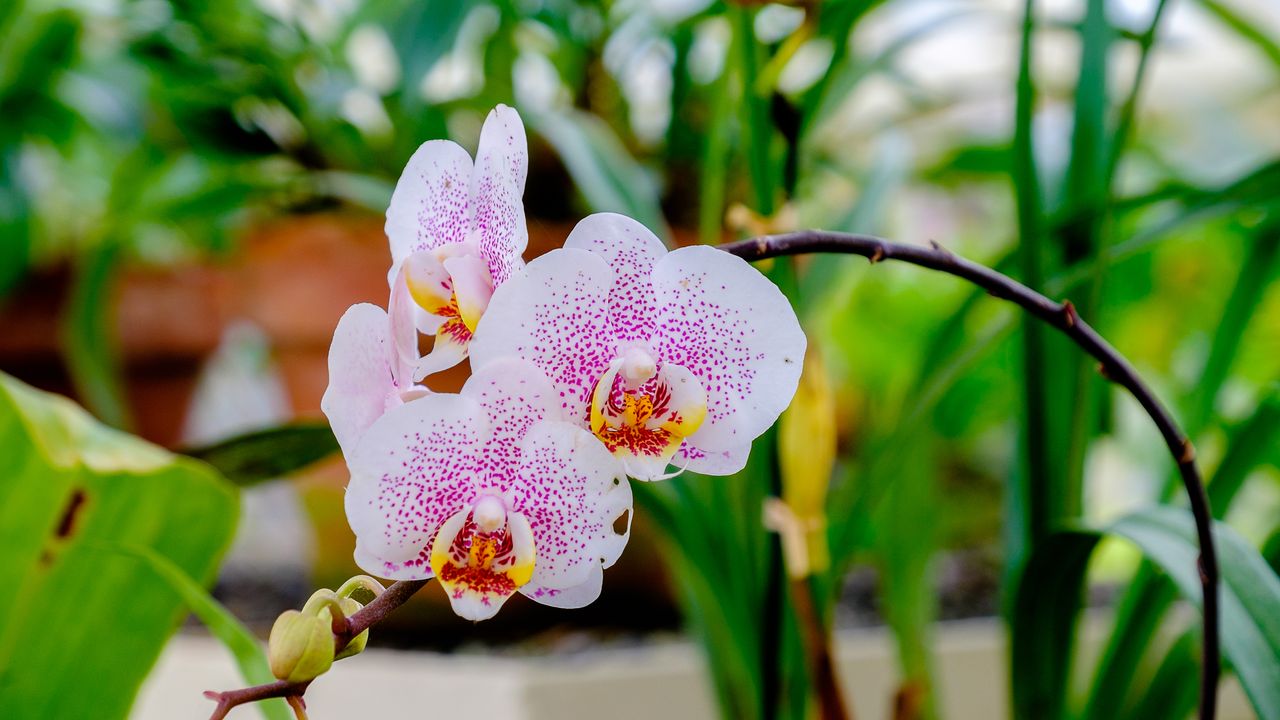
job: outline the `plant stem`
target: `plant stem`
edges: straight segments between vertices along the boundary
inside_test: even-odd
[[[1107,379],[1125,388],[1140,404],[1160,432],[1179,469],[1196,526],[1200,550],[1198,563],[1203,597],[1203,651],[1200,696],[1200,720],[1211,720],[1215,717],[1220,655],[1218,597],[1219,571],[1212,533],[1209,501],[1195,461],[1194,447],[1162,404],[1139,377],[1129,362],[1078,315],[1070,301],[1059,303],[994,270],[959,257],[935,244],[925,247],[890,242],[876,237],[823,231],[801,232],[753,238],[721,246],[726,251],[750,261],[807,253],[824,252],[862,255],[874,263],[884,260],[896,260],[953,275],[977,285],[995,297],[1016,303],[1033,316],[1058,330],[1099,362],[1098,371]]]
[[[344,631],[334,633],[335,653],[343,650],[350,641],[365,630],[382,621],[386,616],[409,600],[418,590],[427,584],[428,580],[396,581],[380,595],[347,620]],[[222,720],[230,710],[239,705],[274,698],[285,698],[296,713],[305,706],[301,703],[301,699],[311,681],[296,682],[278,681],[271,683],[223,692],[207,691],[204,695],[218,704],[209,720]]]
[[[796,613],[811,677],[818,696],[821,720],[851,720],[852,714],[847,710],[835,671],[830,649],[830,638],[815,606],[811,577],[792,578],[790,582],[792,600]]]

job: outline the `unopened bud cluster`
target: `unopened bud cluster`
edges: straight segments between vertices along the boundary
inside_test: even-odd
[[[355,636],[339,652],[334,627],[341,627],[343,621],[358,612],[365,605],[355,597],[368,601],[380,594],[383,588],[377,581],[367,576],[358,576],[348,581],[337,591],[322,589],[316,591],[301,610],[289,610],[281,614],[273,625],[268,642],[268,658],[271,671],[276,678],[290,682],[303,682],[311,680],[328,671],[334,661],[358,654],[366,647],[369,633],[367,629]],[[335,625],[335,612],[341,615]]]

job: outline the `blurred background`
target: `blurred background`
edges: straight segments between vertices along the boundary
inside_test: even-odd
[[[301,459],[240,476],[207,447],[247,432],[318,420],[331,332],[349,304],[387,301],[384,212],[401,168],[422,141],[449,137],[473,152],[483,118],[497,102],[516,106],[530,131],[529,258],[559,245],[580,217],[604,209],[633,215],[675,246],[814,227],[942,246],[1011,274],[1054,297],[1067,297],[1139,370],[1192,434],[1205,467],[1229,474],[1214,508],[1272,564],[1280,557],[1280,454],[1276,449],[1280,368],[1280,7],[1270,0],[1046,0],[1032,5],[1032,30],[1014,0],[907,0],[781,3],[380,0],[6,0],[0,11],[0,371],[79,402],[101,421],[173,450],[212,459],[240,488],[240,518],[213,594],[260,635],[280,612],[358,572],[342,507],[346,468],[312,432],[271,452]],[[1083,356],[960,282],[921,270],[830,256],[764,266],[794,300],[820,360],[805,372],[834,402],[829,412],[836,458],[823,508],[831,560],[815,587],[822,613],[835,628],[890,625],[901,680],[898,707],[932,687],[931,628],[936,620],[1010,616],[1018,575],[1045,530],[1072,520],[1100,524],[1177,496],[1163,443],[1135,403],[1110,391]],[[769,668],[735,679],[715,628],[740,625],[768,651],[769,623],[728,616],[707,599],[751,596],[751,608],[778,606],[767,532],[755,526],[760,497],[781,491],[769,458],[792,451],[769,434],[761,466],[744,473],[756,495],[740,498],[719,479],[684,477],[640,494],[632,542],[592,607],[567,613],[514,598],[492,622],[462,622],[432,586],[375,632],[373,645],[516,657],[651,643],[689,633],[703,644],[724,715],[750,717],[734,694],[769,693]],[[1095,555],[1084,604],[1141,611],[1160,619],[1173,598],[1132,600],[1146,567],[1131,546],[1106,542]],[[1177,640],[1157,644],[1142,636],[1128,676],[1155,678]],[[743,568],[715,559],[714,537],[758,546]],[[1093,713],[1102,672],[1078,671],[1076,705]],[[1138,681],[1111,691],[1128,713],[1147,702]],[[789,634],[772,645],[786,697]],[[432,381],[439,390],[460,387],[466,367]],[[949,715],[922,700],[911,717]],[[1171,615],[1172,639],[1195,622]]]

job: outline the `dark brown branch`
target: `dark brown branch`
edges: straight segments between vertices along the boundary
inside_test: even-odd
[[[426,580],[397,581],[345,622],[345,631],[336,631],[343,623],[335,622],[335,653],[341,652],[356,636],[381,621],[394,610],[402,605],[429,581]],[[276,681],[272,683],[235,690],[219,692],[207,691],[204,695],[218,704],[209,720],[222,720],[230,710],[239,705],[274,698],[290,699],[295,712],[302,705],[292,699],[300,701],[311,681],[299,682]]]
[[[852,720],[852,714],[848,710],[841,691],[830,649],[829,632],[816,610],[810,577],[790,579],[791,596],[798,620],[807,664],[818,695],[819,717],[823,720]]]
[[[1013,302],[1037,318],[1059,330],[1099,362],[1100,371],[1104,378],[1125,388],[1136,399],[1156,425],[1178,467],[1190,503],[1200,547],[1199,565],[1203,602],[1203,661],[1201,679],[1200,720],[1214,719],[1220,660],[1218,595],[1219,573],[1211,526],[1211,516],[1207,494],[1194,459],[1193,447],[1166,409],[1123,357],[1077,314],[1070,302],[1058,303],[999,272],[957,256],[935,244],[925,247],[895,243],[871,236],[819,231],[800,232],[760,237],[723,245],[721,249],[750,261],[809,253],[836,253],[861,255],[874,263],[884,260],[896,260],[953,275],[979,286],[993,296]]]

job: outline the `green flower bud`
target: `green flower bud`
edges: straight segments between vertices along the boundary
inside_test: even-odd
[[[334,641],[331,626],[331,618],[327,612],[312,614],[290,610],[281,614],[273,625],[268,642],[268,658],[271,671],[278,679],[293,682],[309,681],[328,671],[334,660]]]
[[[375,579],[367,575],[358,575],[347,580],[338,590],[336,594],[340,597],[348,597],[353,598],[366,605],[385,591],[384,586]]]
[[[352,639],[336,656],[335,660],[343,659],[360,653],[366,648],[370,630],[366,629]],[[337,600],[340,608],[344,615],[349,618],[361,609],[364,605],[349,597],[342,597]],[[326,619],[330,619],[331,607],[326,607],[319,615]]]

